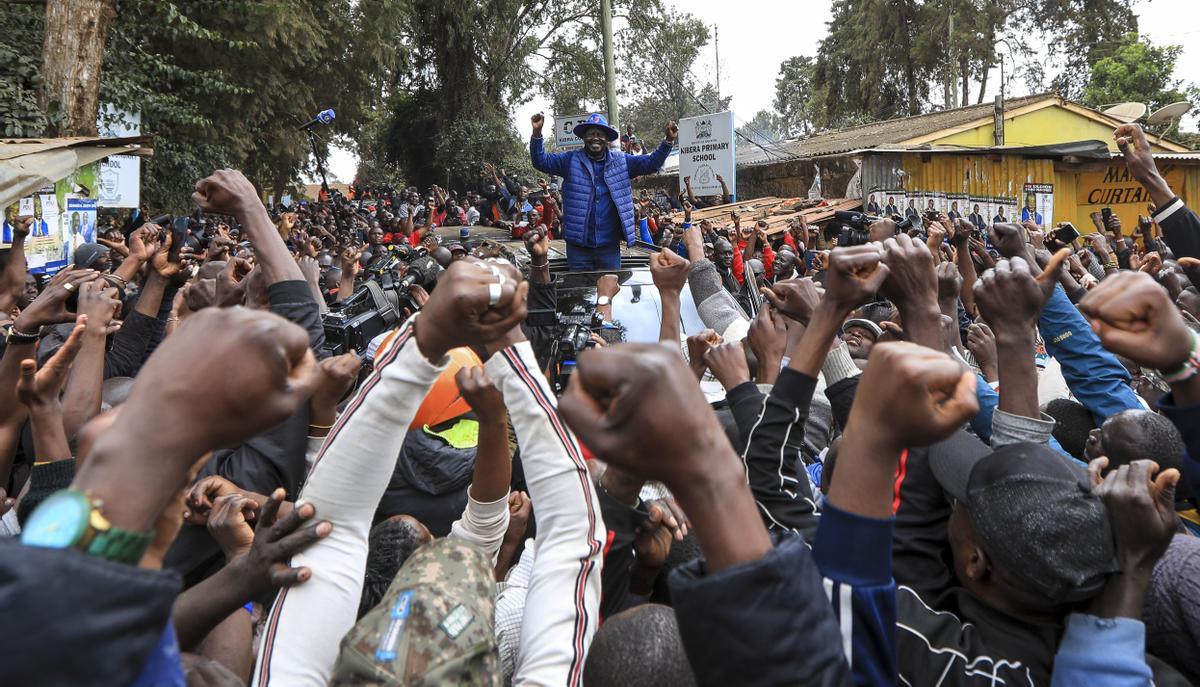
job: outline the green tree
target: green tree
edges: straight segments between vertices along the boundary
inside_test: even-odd
[[[813,89],[814,59],[807,56],[795,56],[787,59],[781,64],[775,86],[776,92],[773,104],[781,137],[794,138],[811,134],[813,127],[811,108]]]
[[[738,134],[759,145],[771,145],[786,137],[782,131],[781,118],[770,110],[763,109],[757,112],[754,117],[737,129]]]
[[[1153,110],[1173,102],[1188,99],[1187,89],[1180,80],[1174,78],[1175,64],[1182,51],[1182,45],[1155,46],[1147,38],[1140,38],[1135,32],[1124,35],[1120,44],[1106,56],[1099,59],[1091,66],[1089,78],[1083,89],[1083,102],[1094,108],[1129,101],[1145,103]]]
[[[927,61],[920,61],[918,52],[912,49],[920,33],[921,5],[915,0],[834,0],[828,34],[820,43],[814,67],[814,122],[818,128],[840,127],[864,117],[873,120],[920,113],[927,107],[931,69]]]

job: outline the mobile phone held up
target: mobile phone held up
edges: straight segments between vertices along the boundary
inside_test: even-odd
[[[1069,222],[1064,222],[1057,228],[1053,232],[1054,237],[1063,244],[1068,245],[1072,243],[1080,237],[1078,230]]]
[[[170,262],[175,263],[179,262],[180,251],[185,242],[188,235],[189,225],[189,218],[185,217],[176,217],[171,225],[171,243],[168,253],[168,258]]]

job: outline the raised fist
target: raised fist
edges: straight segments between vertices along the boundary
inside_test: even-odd
[[[866,397],[856,397],[847,425],[848,434],[857,426],[867,425],[878,429],[887,437],[890,445],[898,448],[928,445],[945,438],[980,410],[975,391],[976,377],[948,355],[919,345],[903,342],[888,342],[875,344],[860,384],[873,391]]]

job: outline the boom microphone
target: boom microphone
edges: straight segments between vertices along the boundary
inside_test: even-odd
[[[335,118],[335,111],[331,108],[319,113],[310,121],[298,127],[298,130],[308,130],[317,125],[318,124],[330,124]]]

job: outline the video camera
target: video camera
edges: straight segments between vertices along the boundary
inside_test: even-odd
[[[366,267],[367,278],[350,297],[335,304],[336,308],[323,315],[325,342],[322,350],[329,355],[337,355],[351,351],[364,353],[372,339],[398,322],[406,311],[415,312],[420,307],[410,296],[413,285],[431,289],[443,268],[423,248],[410,251],[389,250],[371,260]]]
[[[864,245],[869,242],[869,226],[873,223],[885,218],[871,215],[856,211],[835,211],[834,219],[842,225],[837,237],[837,243],[839,247]],[[906,217],[898,220],[893,218],[897,231],[904,232],[912,226],[911,218]]]
[[[549,367],[552,386],[556,394],[564,392],[574,370],[577,357],[586,350],[595,346],[593,335],[611,326],[605,324],[602,315],[598,312],[594,299],[596,274],[565,274],[560,276],[561,281],[552,307],[537,307],[532,303],[525,322],[528,327],[545,332],[545,336],[531,336],[539,362],[544,367]]]

